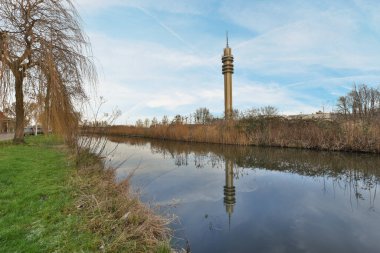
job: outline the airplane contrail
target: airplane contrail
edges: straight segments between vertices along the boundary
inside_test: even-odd
[[[176,32],[165,24],[150,12],[147,9],[140,6],[136,6],[136,8],[137,8],[143,12],[145,14],[151,18],[155,21],[164,29],[181,42],[189,49],[191,53],[200,57],[203,57],[198,52],[192,45],[188,43]],[[214,65],[205,65],[209,68],[213,70],[216,70],[217,67]]]
[[[139,9],[145,14],[156,21],[158,24],[173,36],[183,43],[189,49],[194,53],[196,52],[196,50],[193,46],[188,43],[177,33],[161,21],[155,16],[146,9],[140,6],[135,6]]]

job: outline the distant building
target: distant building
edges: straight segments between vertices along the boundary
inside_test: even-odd
[[[296,115],[289,115],[285,116],[285,118],[290,119],[321,119],[332,120],[335,115],[336,114],[330,113],[324,113],[320,111],[318,111],[318,112],[310,114],[301,114],[303,113]]]
[[[15,120],[6,116],[3,112],[0,112],[0,133],[9,133],[14,132],[15,128]]]

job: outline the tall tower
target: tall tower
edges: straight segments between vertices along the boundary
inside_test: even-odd
[[[226,41],[226,48],[224,48],[224,53],[222,57],[222,61],[223,65],[222,68],[222,72],[224,76],[224,88],[225,108],[225,118],[226,120],[231,119],[233,110],[232,107],[232,85],[233,63],[233,59],[234,59],[230,48],[228,42],[228,34],[227,32]]]
[[[234,206],[236,202],[235,197],[235,187],[233,184],[234,177],[233,170],[233,161],[229,160],[226,159],[225,164],[225,176],[224,197],[224,203],[229,219],[229,226],[230,228],[231,218],[232,214],[234,210]]]

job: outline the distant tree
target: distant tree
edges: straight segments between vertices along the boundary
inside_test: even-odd
[[[276,107],[272,106],[268,105],[270,106],[266,106],[258,108],[253,108],[249,109],[243,113],[244,117],[248,118],[252,118],[262,116],[274,116],[278,115],[278,110]]]
[[[183,124],[183,120],[184,120],[182,116],[178,114],[173,118],[172,123],[173,124]]]
[[[194,118],[192,113],[190,113],[189,116],[189,124],[192,124],[193,122],[193,118]]]
[[[238,109],[234,109],[232,112],[232,116],[234,120],[239,120],[241,118],[241,114],[239,110]]]
[[[16,143],[23,142],[23,134],[25,122],[25,116],[24,95],[27,91],[36,89],[38,85],[42,86],[41,94],[44,98],[44,110],[50,112],[44,114],[50,118],[55,130],[62,133],[68,138],[73,135],[74,130],[78,123],[77,114],[74,107],[74,100],[81,101],[87,97],[83,85],[86,80],[92,82],[96,80],[96,72],[90,56],[90,51],[88,39],[82,32],[78,13],[70,0],[0,0],[0,94],[7,95],[15,94],[16,129],[14,139]]]
[[[373,115],[380,113],[380,87],[378,88],[371,88],[370,91],[369,99],[370,107],[370,113]]]
[[[158,125],[158,121],[156,117],[153,117],[151,124],[152,127],[156,127]]]
[[[342,96],[338,98],[337,105],[337,113],[347,115],[351,115],[354,117],[366,118],[371,117],[380,113],[380,88],[375,88],[369,87],[365,84],[358,86],[354,85],[352,89],[346,96]]]
[[[274,116],[278,115],[278,109],[276,107],[272,106],[268,105],[270,106],[265,106],[260,108],[260,114],[263,116]]]
[[[210,112],[208,108],[202,107],[200,108],[199,108],[195,111],[194,116],[195,123],[202,124],[207,124],[211,122],[213,118],[213,116]]]
[[[345,115],[349,114],[349,98],[346,96],[343,96],[339,97],[337,105],[337,112]]]
[[[164,125],[168,125],[169,124],[169,120],[167,116],[165,115],[164,115],[161,122],[163,126]]]
[[[136,127],[144,127],[144,122],[140,119],[139,118],[136,122]]]
[[[256,117],[260,115],[260,110],[257,108],[253,108],[246,110],[244,113],[244,117],[248,118],[252,118]]]
[[[148,128],[150,125],[150,121],[147,117],[144,121],[144,127]]]
[[[183,116],[183,120],[184,124],[188,124],[189,121],[189,117],[187,116]]]

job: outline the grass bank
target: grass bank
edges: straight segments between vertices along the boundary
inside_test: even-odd
[[[9,142],[0,142],[0,252],[169,252],[167,220],[153,213],[151,209],[140,202],[136,196],[130,193],[127,180],[117,185],[114,180],[114,174],[112,170],[104,170],[102,163],[98,158],[88,154],[81,157],[78,167],[74,166],[76,159],[57,137],[28,137],[25,145],[14,145]]]
[[[380,119],[374,119],[369,120],[345,119],[328,120],[316,119],[295,119],[291,120],[280,117],[275,117],[269,118],[265,117],[250,118],[237,121],[225,122],[222,121],[206,125],[187,125],[183,124],[157,125],[149,128],[124,126],[114,126],[108,127],[87,129],[87,131],[94,131],[100,134],[108,134],[118,136],[134,136],[174,140],[182,141],[212,143],[245,145],[266,146],[300,148],[321,150],[340,151],[359,152],[380,153]]]

